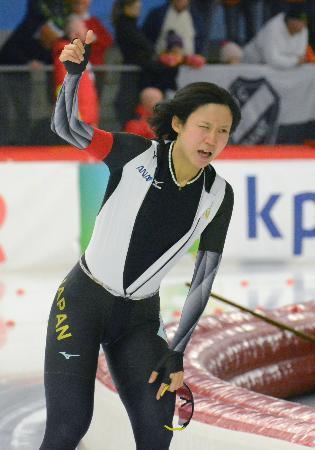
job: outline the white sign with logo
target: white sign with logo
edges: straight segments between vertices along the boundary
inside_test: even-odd
[[[236,260],[311,261],[315,262],[315,179],[314,160],[301,160],[218,160],[213,164],[219,174],[225,178],[233,187],[235,198],[233,214],[224,251],[224,257]]]
[[[234,143],[241,144],[273,144],[277,142],[302,142],[307,139],[315,139],[315,131],[312,125],[315,120],[315,95],[311,94],[315,92],[315,64],[308,64],[288,70],[278,70],[266,65],[244,64],[226,65],[217,64],[213,65],[206,65],[202,68],[197,70],[184,66],[180,68],[177,83],[178,89],[192,82],[206,81],[215,83],[230,91],[239,103],[242,115],[242,120],[232,138]]]

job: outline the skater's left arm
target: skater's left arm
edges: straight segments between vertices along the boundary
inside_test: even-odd
[[[226,236],[232,213],[233,205],[233,191],[230,185],[226,183],[225,195],[221,205],[215,217],[206,228],[202,234],[197,255],[191,286],[183,308],[180,321],[175,334],[169,346],[169,353],[164,356],[158,363],[153,374],[157,374],[163,370],[164,374],[163,383],[169,383],[169,379],[172,380],[169,391],[177,390],[182,384],[183,380],[183,354],[194,330],[208,302],[212,287],[221,259]],[[156,397],[159,398],[165,384],[162,384]],[[158,377],[154,375],[154,380]]]
[[[170,345],[171,350],[183,353],[196,326],[208,302],[212,287],[222,256],[225,241],[229,224],[231,218],[234,200],[232,187],[227,182],[224,199],[216,215],[207,227],[202,234],[197,255],[194,272],[190,289],[187,296],[182,313],[178,328]]]

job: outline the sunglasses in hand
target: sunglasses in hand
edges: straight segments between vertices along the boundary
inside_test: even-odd
[[[194,410],[194,402],[193,395],[190,389],[185,382],[182,387],[176,390],[176,398],[175,415],[178,416],[178,427],[173,427],[166,425],[163,427],[170,431],[179,431],[183,430],[187,427],[191,420],[193,416]],[[169,389],[170,385],[166,385],[161,394],[162,398],[165,392]]]

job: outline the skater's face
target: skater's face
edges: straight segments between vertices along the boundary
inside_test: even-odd
[[[221,104],[209,103],[199,107],[189,115],[185,123],[182,123],[176,115],[172,120],[172,127],[177,134],[176,145],[181,151],[187,160],[196,168],[201,168],[206,166],[221,153],[227,144],[229,137],[233,119],[231,111],[229,107]]]

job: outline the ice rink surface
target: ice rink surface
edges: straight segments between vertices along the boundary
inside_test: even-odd
[[[46,326],[50,308],[56,289],[71,267],[52,273],[9,273],[0,275],[0,446],[0,450],[38,450],[43,434],[45,417],[45,402],[43,384],[43,367]],[[271,309],[287,304],[306,302],[315,298],[315,277],[310,266],[269,264],[260,265],[256,264],[228,265],[223,260],[212,291],[253,309],[259,307]],[[179,317],[188,289],[186,285],[191,279],[193,268],[193,258],[187,254],[182,260],[166,277],[161,287],[161,305],[163,318],[166,323]],[[228,308],[224,304],[212,299],[207,306],[205,313],[217,313]],[[315,407],[315,394],[292,400],[295,400]]]

